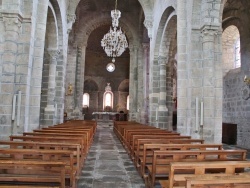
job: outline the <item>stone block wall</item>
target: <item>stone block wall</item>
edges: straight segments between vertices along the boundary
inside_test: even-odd
[[[243,95],[242,90],[245,86],[246,87],[250,88],[244,83],[243,78],[244,80],[244,75],[240,68],[229,71],[225,76],[223,82],[223,122],[228,123],[232,123],[237,124],[237,145],[244,147],[250,148],[250,138],[249,140],[250,134],[250,99],[243,99]]]

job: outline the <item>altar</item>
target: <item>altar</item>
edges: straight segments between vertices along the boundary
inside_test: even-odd
[[[115,120],[116,116],[116,114],[120,114],[116,112],[93,112],[92,115],[93,115],[95,120],[98,121],[110,121]]]

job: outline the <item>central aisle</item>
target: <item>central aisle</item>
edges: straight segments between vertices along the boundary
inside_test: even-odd
[[[83,167],[82,173],[78,180],[78,184],[77,188],[144,188],[145,186],[143,180],[139,175],[127,153],[118,139],[114,133],[112,123],[104,123],[98,122],[97,129],[93,143],[91,147],[87,158]]]

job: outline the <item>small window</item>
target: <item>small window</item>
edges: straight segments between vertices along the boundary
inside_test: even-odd
[[[127,110],[129,110],[129,94],[127,97]]]
[[[83,104],[82,102],[83,107],[89,107],[89,94],[88,93],[84,93],[83,96]]]
[[[241,67],[241,59],[240,44],[240,38],[238,38],[235,43],[235,68],[237,68]]]
[[[104,95],[103,102],[103,106],[104,110],[106,110],[110,111],[113,107],[113,93],[109,91],[110,92],[105,92]]]

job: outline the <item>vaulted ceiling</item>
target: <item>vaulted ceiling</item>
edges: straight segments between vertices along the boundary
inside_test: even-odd
[[[101,53],[105,53],[101,46],[101,40],[105,34],[109,31],[111,24],[112,24],[111,11],[115,9],[115,0],[81,0],[78,5],[76,11],[76,21],[73,27],[73,33],[70,34],[76,36],[75,38],[80,38],[84,35],[87,35],[87,50],[95,51]],[[138,0],[117,0],[117,9],[121,11],[121,17],[119,20],[119,25],[124,33],[125,32],[129,44],[131,44],[130,38],[135,38],[140,43],[144,38],[145,32],[145,28],[143,24],[144,18],[144,14],[141,6]],[[129,56],[127,49],[123,56]]]

